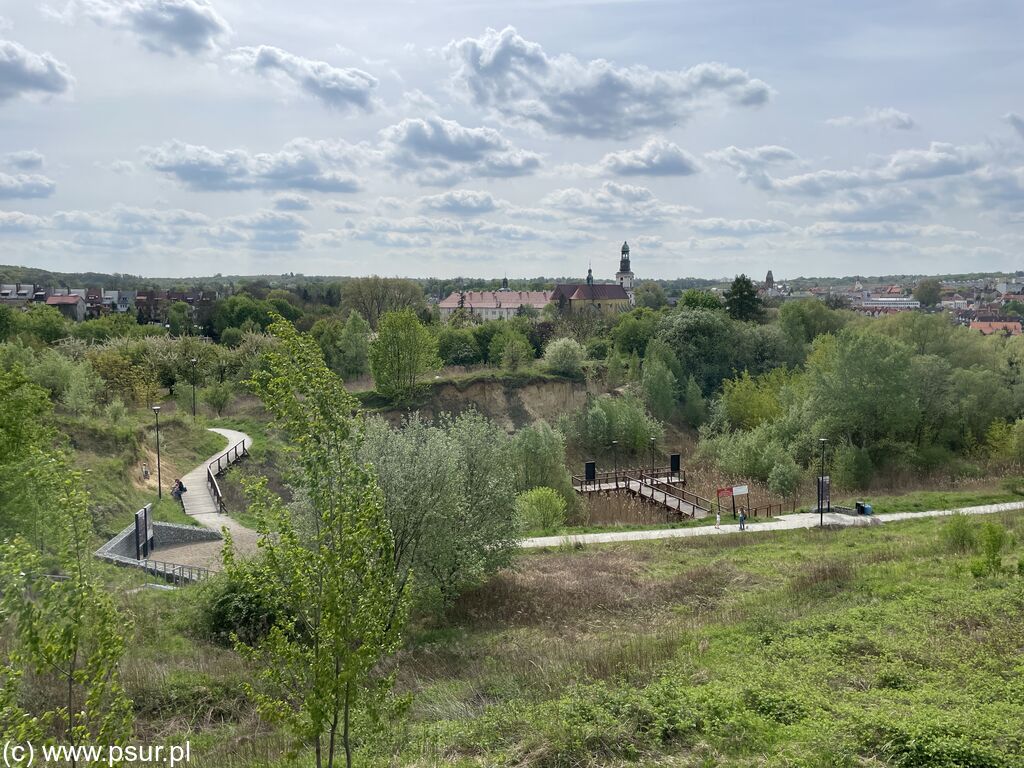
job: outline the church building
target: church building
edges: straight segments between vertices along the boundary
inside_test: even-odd
[[[634,304],[633,289],[635,276],[631,270],[629,245],[624,242],[621,251],[619,270],[615,275],[616,283],[594,283],[592,269],[588,269],[586,282],[581,284],[557,284],[551,296],[551,301],[557,305],[561,311],[576,312],[587,310],[611,314],[630,310]]]

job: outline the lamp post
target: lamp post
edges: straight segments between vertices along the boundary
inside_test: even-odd
[[[818,484],[818,505],[820,520],[820,527],[823,527],[823,521],[825,494],[824,465],[827,438],[819,438],[821,451],[820,456],[820,470]]]
[[[158,478],[158,498],[162,500],[162,485],[161,468],[160,445],[159,416],[160,406],[156,405],[151,407],[155,415],[156,429],[157,462]]]
[[[614,459],[615,477],[615,485],[616,491],[618,488],[618,464],[617,453],[618,441],[613,439],[612,446]]]
[[[192,411],[193,423],[195,423],[196,417],[196,374],[197,358],[193,357],[191,360],[192,370]]]
[[[652,480],[653,482],[655,470],[655,460],[656,438],[651,436],[649,440],[650,452],[651,470]]]

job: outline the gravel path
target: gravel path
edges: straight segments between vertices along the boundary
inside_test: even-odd
[[[581,534],[562,536],[549,536],[525,539],[520,543],[522,548],[539,548],[581,544],[590,544],[720,535],[739,532],[738,524],[723,524],[718,530],[712,525],[684,528]],[[948,516],[957,513],[977,515],[1020,510],[1024,509],[1024,502],[1005,503],[946,510],[881,514],[868,517],[828,513],[824,515],[826,525],[843,527],[873,525],[911,519]],[[800,529],[818,527],[820,519],[818,513],[797,513],[759,521],[747,527],[745,531],[753,534],[768,531]]]
[[[219,511],[207,484],[207,469],[225,451],[220,451],[184,476],[182,480],[188,490],[182,497],[185,512],[200,525],[220,533],[225,529],[230,532],[237,552],[242,555],[253,553],[257,550],[258,533]],[[200,566],[213,570],[220,570],[223,541],[212,541],[177,545],[159,549],[155,554],[155,558],[178,564]],[[252,446],[252,439],[247,434],[234,430],[218,428],[210,429],[228,439],[228,449],[243,440],[247,449]]]

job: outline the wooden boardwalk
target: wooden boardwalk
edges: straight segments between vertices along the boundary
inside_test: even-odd
[[[713,513],[713,502],[685,489],[685,475],[667,468],[649,470],[629,469],[612,472],[596,473],[593,479],[589,480],[582,476],[573,476],[573,486],[576,491],[583,494],[598,493],[627,493],[663,507],[670,516],[682,518],[701,519]]]

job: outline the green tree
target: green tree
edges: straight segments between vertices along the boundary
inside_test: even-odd
[[[683,417],[688,425],[697,428],[707,420],[707,405],[699,385],[693,376],[688,376],[682,399],[683,403],[682,407]]]
[[[414,312],[407,309],[402,311],[385,313],[380,320],[377,337],[370,348],[370,363],[377,391],[387,397],[399,402],[407,401],[414,395],[424,375],[439,368],[441,364],[437,351],[437,338],[422,325]]]
[[[922,306],[931,307],[939,303],[941,295],[941,284],[937,279],[929,278],[920,281],[913,290],[913,297],[920,302]]]
[[[339,372],[343,378],[353,378],[365,375],[369,372],[369,343],[371,329],[369,324],[358,311],[352,310],[347,318],[340,337],[340,368]]]
[[[7,698],[3,712],[5,738],[42,743],[106,746],[124,743],[131,734],[132,706],[120,682],[119,667],[125,647],[126,620],[116,609],[95,570],[92,526],[80,473],[73,470],[67,455],[33,448],[29,451],[25,461],[34,491],[49,501],[45,511],[46,550],[39,550],[19,535],[0,544],[0,619],[13,621],[13,637],[8,636],[6,659],[0,669],[0,700]],[[17,687],[27,674],[32,676],[34,689],[55,692],[53,697],[17,695]],[[61,578],[49,579],[55,568]]]
[[[724,292],[725,305],[728,313],[732,318],[742,321],[759,321],[763,315],[763,307],[762,302],[757,293],[757,289],[752,280],[743,273],[735,277],[729,289]]]
[[[700,308],[702,309],[721,310],[723,306],[722,302],[717,295],[708,291],[691,288],[684,291],[679,301],[679,306],[694,309]]]
[[[819,334],[836,333],[844,327],[849,316],[838,311],[829,309],[824,303],[816,299],[805,299],[785,302],[779,312],[779,323],[783,330],[793,341],[803,344],[811,343]]]
[[[400,584],[414,571],[421,601],[435,600],[443,605],[451,602],[466,588],[480,584],[487,576],[509,563],[516,546],[513,475],[517,466],[510,452],[510,439],[500,427],[471,409],[454,419],[445,415],[435,425],[414,414],[395,430],[380,418],[370,419],[360,455],[375,467],[394,537],[393,562]]]
[[[646,308],[641,308],[621,315],[610,333],[617,349],[624,354],[629,355],[635,352],[640,355],[644,354],[648,343],[656,332],[659,316],[651,310]]]
[[[665,292],[663,288],[659,283],[651,281],[640,283],[635,292],[636,306],[649,308],[655,310],[660,309],[668,305],[668,300]]]
[[[0,342],[5,342],[16,332],[17,326],[17,320],[14,309],[6,305],[0,305]]]
[[[566,501],[558,492],[553,489],[545,487],[536,487],[517,496],[515,504],[517,516],[520,522],[521,529],[525,532],[539,532],[543,534],[555,533],[564,526],[566,519]]]
[[[200,395],[201,400],[214,411],[219,418],[233,399],[233,387],[229,383],[221,382],[212,385],[201,390]]]
[[[170,306],[167,313],[167,320],[171,335],[177,337],[191,335],[191,307],[186,303],[181,301],[177,301]]]
[[[582,366],[585,355],[584,349],[580,343],[570,338],[560,338],[550,342],[545,350],[544,361],[547,368],[554,373],[566,376],[578,376],[582,374]]]
[[[19,365],[9,370],[0,369],[0,431],[0,498],[4,498],[4,512],[0,517],[0,535],[31,534],[32,542],[38,544],[38,536],[41,529],[39,503],[42,497],[33,491],[29,475],[30,463],[29,459],[53,440],[54,434],[49,419],[52,409],[46,391],[28,379]]]
[[[380,320],[385,314],[410,309],[415,315],[425,307],[423,291],[419,284],[408,279],[372,277],[348,279],[342,286],[342,303],[344,307],[358,312],[368,321],[372,328],[377,328]]]
[[[576,493],[572,486],[572,479],[566,467],[566,449],[564,436],[545,421],[539,420],[517,432],[512,439],[512,464],[515,469],[515,487],[518,494],[542,486],[554,489],[561,494],[570,508],[575,508],[577,504]]]
[[[361,723],[370,724],[382,711],[393,680],[379,666],[398,646],[407,606],[406,591],[397,585],[392,560],[393,538],[372,468],[357,459],[362,432],[357,402],[326,366],[316,342],[279,317],[269,328],[279,345],[269,350],[249,384],[290,440],[296,469],[293,481],[302,512],[293,511],[268,490],[265,478],[248,483],[252,511],[257,515],[262,554],[255,567],[239,567],[229,539],[225,546],[225,565],[230,577],[244,580],[266,605],[287,607],[276,614],[270,632],[253,646],[239,641],[238,650],[257,667],[256,683],[247,689],[263,716],[282,722],[300,745],[314,750],[316,768],[333,767],[340,742],[347,766],[353,765],[353,713],[359,711]]]
[[[441,328],[438,334],[438,351],[443,362],[448,365],[469,365],[481,361],[481,353],[475,336],[469,328],[461,327],[453,327],[449,325]]]
[[[507,370],[512,371],[517,371],[525,365],[533,360],[533,348],[525,338],[520,339],[512,339],[505,345],[502,357],[502,367]]]
[[[69,323],[55,307],[40,303],[32,303],[26,311],[17,313],[17,322],[16,327],[19,332],[35,338],[47,344],[52,343],[68,335]]]
[[[664,421],[670,419],[675,412],[677,396],[678,383],[675,376],[660,359],[655,358],[645,361],[642,370],[642,376],[641,385],[648,408],[654,416]]]

